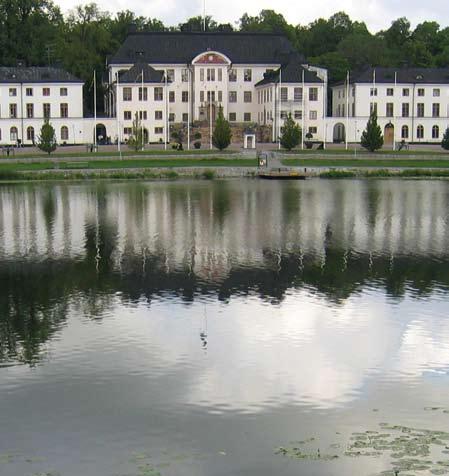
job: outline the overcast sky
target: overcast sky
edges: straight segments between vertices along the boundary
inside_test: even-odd
[[[435,20],[444,26],[449,25],[449,10],[447,6],[447,0],[410,0],[406,2],[402,0],[338,0],[298,1],[286,0],[207,0],[207,13],[220,22],[235,22],[246,12],[252,15],[258,14],[261,9],[272,9],[284,15],[288,22],[295,24],[307,24],[319,17],[328,17],[337,11],[346,11],[353,20],[365,21],[373,32],[389,26],[392,20],[405,15],[415,25],[424,20]],[[102,9],[112,12],[128,9],[144,16],[161,19],[168,25],[174,25],[191,16],[202,14],[203,0],[96,0]],[[78,0],[53,0],[66,11],[81,3],[90,3]]]

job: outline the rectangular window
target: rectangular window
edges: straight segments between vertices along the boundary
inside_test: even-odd
[[[218,92],[218,100],[217,98],[218,102],[220,102],[221,104],[222,100],[222,92],[220,89]]]
[[[68,116],[68,103],[61,103],[60,106],[60,117],[63,118],[67,118]]]
[[[201,68],[200,71],[200,81],[203,82],[204,80],[204,68]]]
[[[161,87],[155,87],[154,90],[154,101],[162,101],[163,99],[163,88]]]
[[[423,97],[425,96],[425,92],[424,88],[418,88],[417,93],[417,94],[419,97]]]
[[[229,121],[231,122],[235,122],[236,120],[236,114],[235,112],[231,112],[230,114],[229,112]]]
[[[155,127],[154,129],[154,133],[160,135],[158,134],[163,134],[163,127]]]
[[[407,97],[410,95],[410,91],[409,88],[403,88],[402,91],[402,96]]]
[[[425,111],[425,107],[424,103],[418,103],[417,106],[417,117],[424,117]]]
[[[309,101],[317,101],[318,99],[318,88],[314,87],[310,87],[312,88],[309,88]]]
[[[207,101],[210,102],[210,101],[215,102],[215,91],[207,91]]]
[[[252,101],[252,92],[250,91],[244,91],[244,102],[247,103],[251,103]]]
[[[230,69],[229,72],[229,82],[236,82],[237,80],[237,70],[235,69]]]
[[[66,87],[61,87],[60,90],[60,96],[66,96],[68,95],[68,91]]]
[[[124,135],[132,135],[132,128],[130,127],[126,127],[123,129]]]
[[[394,107],[393,103],[387,103],[386,106],[386,117],[393,117],[394,111]]]
[[[249,112],[245,112],[244,115],[244,121],[246,122],[250,122],[251,120],[251,113]]]
[[[310,111],[309,112],[309,119],[312,120],[316,120],[317,118],[317,111],[312,110]]]
[[[33,96],[33,88],[26,88],[26,96],[30,97]]]
[[[43,106],[43,114],[44,118],[50,118],[51,114],[51,107],[49,103],[44,103]]]
[[[204,92],[202,89],[200,92],[200,102],[203,103],[204,101]]]
[[[34,105],[29,103],[27,104],[26,105],[26,112],[27,118],[33,118],[34,116]]]
[[[147,101],[148,99],[148,88],[146,87],[139,87],[138,92],[139,101]]]
[[[175,122],[175,113],[169,113],[169,122]]]
[[[169,91],[169,101],[170,103],[174,103],[175,101],[175,91]]]
[[[370,95],[371,97],[376,96],[377,96],[377,88],[372,88],[374,87],[370,88]]]
[[[170,82],[174,82],[175,78],[175,70],[173,69],[167,69],[167,81]]]
[[[392,88],[387,88],[386,93],[387,96],[394,96],[394,89]]]
[[[188,101],[188,91],[182,91],[182,102],[187,103]]]
[[[288,99],[288,88],[284,87],[281,87],[280,90],[280,97],[281,101],[287,101]]]
[[[433,103],[432,106],[432,117],[436,118],[439,117],[440,117],[440,104],[438,103]]]
[[[294,111],[294,118],[298,120],[301,120],[302,118],[302,112],[301,110],[298,110]]]
[[[294,90],[294,101],[297,102],[302,102],[303,98],[303,92],[302,87],[295,87]]]
[[[182,82],[188,82],[189,76],[189,70],[187,69],[182,69],[181,74],[181,78]]]
[[[17,89],[15,88],[9,88],[9,96],[12,97],[16,97],[17,95]]]
[[[155,113],[155,120],[162,120],[163,118],[163,112],[159,110],[156,110]]]
[[[285,120],[286,118],[287,120],[287,111],[283,110],[281,110],[280,113],[280,118]]]
[[[221,82],[222,80],[222,69],[220,69],[222,68],[218,69],[218,81]]]
[[[402,103],[402,117],[409,117],[410,113],[410,104],[408,103]]]
[[[215,69],[213,68],[207,68],[207,81],[215,81]]]
[[[9,105],[9,117],[12,118],[17,118],[17,104],[13,103]]]
[[[131,111],[124,111],[124,120],[131,120],[132,118]]]
[[[436,88],[434,89],[433,90],[433,97],[440,97],[440,89]]]
[[[183,113],[182,116],[182,121],[184,122],[188,122],[188,113]]]
[[[247,82],[251,82],[252,80],[252,70],[250,69],[244,69],[244,81]]]
[[[316,134],[317,132],[317,127],[315,126],[310,126],[309,129],[309,133],[312,134]]]
[[[229,91],[229,102],[232,103],[236,103],[237,101],[237,92],[235,91]]]
[[[374,113],[377,114],[377,109],[378,111],[377,104],[378,103],[373,102],[371,103],[370,104],[370,114]]]
[[[42,95],[45,96],[50,96],[50,88],[46,87],[44,87],[42,91]]]
[[[132,88],[128,87],[124,87],[123,90],[123,101],[131,101],[132,99]]]

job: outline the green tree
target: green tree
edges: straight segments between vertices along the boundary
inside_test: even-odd
[[[144,138],[142,125],[137,112],[136,112],[132,127],[132,133],[128,141],[127,145],[131,148],[135,150],[135,151],[142,150],[144,146]]]
[[[41,128],[37,143],[38,148],[43,151],[49,154],[55,150],[56,150],[57,145],[55,131],[53,127],[47,119],[45,121]]]
[[[213,132],[212,141],[213,145],[220,150],[227,148],[231,142],[232,134],[229,122],[224,118],[223,112],[221,106],[219,109],[217,118],[215,123],[215,127]]]
[[[287,150],[291,150],[297,146],[301,142],[302,136],[302,132],[300,127],[295,122],[292,117],[291,113],[290,113],[284,123],[281,133],[280,142],[283,148]]]
[[[446,150],[449,150],[449,128],[447,128],[444,134],[441,144],[442,148]]]
[[[362,134],[361,141],[361,145],[372,153],[382,147],[384,142],[382,132],[380,127],[377,122],[377,114],[373,111],[369,119],[365,130]]]

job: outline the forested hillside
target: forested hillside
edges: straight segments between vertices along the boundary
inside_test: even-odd
[[[63,15],[59,7],[50,0],[0,0],[0,65],[15,65],[19,59],[30,65],[60,65],[86,82],[85,95],[87,111],[92,103],[92,71],[97,70],[99,103],[102,104],[101,72],[105,71],[107,56],[113,53],[124,40],[131,25],[135,25],[138,31],[190,30],[202,31],[202,18],[194,17],[174,27],[165,25],[157,19],[140,17],[129,11],[112,14],[103,11],[94,3],[78,7],[67,15]],[[405,66],[440,67],[449,65],[449,27],[444,27],[435,22],[424,21],[413,29],[406,18],[395,19],[387,30],[371,33],[363,22],[352,21],[345,12],[339,12],[326,19],[319,19],[307,25],[290,25],[282,15],[270,10],[262,10],[258,16],[243,15],[234,25],[220,24],[208,17],[206,23],[207,31],[229,31],[273,32],[286,34],[298,50],[311,62],[329,68],[331,82],[344,79],[347,70],[357,70],[366,65],[383,66]]]

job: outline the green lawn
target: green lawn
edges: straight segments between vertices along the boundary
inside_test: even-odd
[[[346,167],[368,167],[393,168],[397,167],[412,168],[449,168],[449,155],[447,159],[405,159],[407,158],[387,159],[361,158],[357,159],[341,158],[320,158],[284,159],[283,164],[290,166],[319,167],[334,167],[339,168]]]

